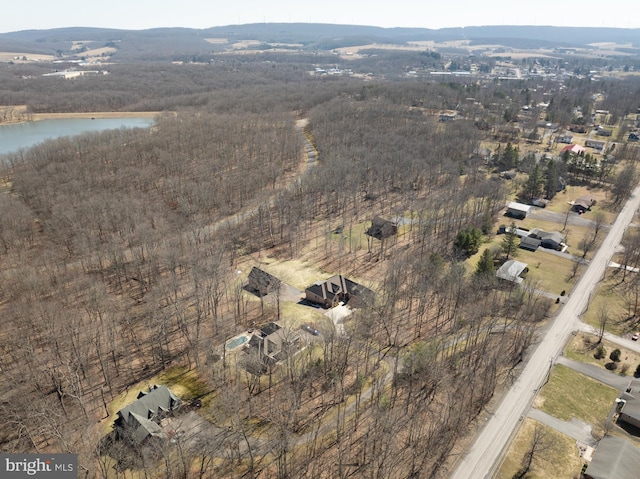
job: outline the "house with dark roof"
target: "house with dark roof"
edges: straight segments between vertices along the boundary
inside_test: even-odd
[[[541,240],[533,237],[527,236],[520,238],[520,243],[519,247],[528,250],[532,251],[536,251],[540,245],[541,244]]]
[[[605,436],[599,443],[592,460],[588,466],[584,474],[585,479],[637,479],[639,476],[640,460],[640,448],[636,447],[633,443],[623,438],[614,436]]]
[[[308,301],[319,304],[326,308],[334,307],[341,302],[345,303],[350,301],[355,304],[366,304],[372,302],[374,298],[374,294],[371,290],[340,275],[335,275],[323,281],[316,282],[305,290],[305,297]]]
[[[547,232],[542,230],[538,228],[533,228],[528,236],[540,240],[539,246],[545,248],[552,249],[560,251],[566,246],[566,240],[565,236],[561,233],[557,231],[551,232]]]
[[[256,291],[260,296],[264,296],[280,288],[281,282],[279,279],[264,271],[254,266],[250,272],[248,278],[248,287],[254,291]]]
[[[577,212],[581,214],[591,209],[592,206],[595,205],[596,201],[595,199],[588,197],[580,197],[573,201],[572,210]]]
[[[365,234],[379,240],[382,240],[395,235],[397,232],[397,224],[392,222],[376,216],[372,221],[371,227],[366,230]]]
[[[172,414],[181,404],[181,400],[176,396],[165,386],[154,385],[147,391],[141,391],[138,395],[136,401],[118,411],[114,426],[118,438],[122,439],[126,438],[132,442],[138,444],[151,437],[166,439],[166,435],[162,430],[159,424],[160,420]]]
[[[621,395],[621,399],[624,401],[620,410],[618,420],[634,426],[640,430],[640,388],[635,390],[629,390]]]

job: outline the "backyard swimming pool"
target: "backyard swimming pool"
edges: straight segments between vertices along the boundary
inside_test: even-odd
[[[233,338],[226,343],[225,348],[228,350],[232,350],[248,342],[249,338],[247,335],[242,335],[234,338]]]

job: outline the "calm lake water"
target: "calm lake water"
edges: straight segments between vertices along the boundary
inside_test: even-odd
[[[35,145],[45,140],[66,136],[72,136],[92,131],[99,131],[111,129],[140,127],[147,128],[154,124],[153,118],[138,117],[134,118],[74,119],[61,119],[45,120],[0,126],[0,155],[16,151],[22,148],[27,148]]]

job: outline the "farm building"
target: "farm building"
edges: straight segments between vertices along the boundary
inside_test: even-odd
[[[527,217],[530,213],[532,209],[532,206],[520,203],[514,202],[510,202],[507,207],[507,211],[506,211],[505,215],[519,219],[523,219]]]
[[[523,274],[526,273],[527,268],[528,264],[514,260],[507,260],[496,272],[496,276],[500,279],[518,284],[523,283]]]

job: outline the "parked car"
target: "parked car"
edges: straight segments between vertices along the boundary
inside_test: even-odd
[[[638,332],[637,332],[633,335],[631,339],[634,341],[637,341],[640,337],[640,331]]]
[[[319,335],[320,334],[318,330],[314,328],[307,324],[303,324],[301,327],[302,329],[315,336]]]

